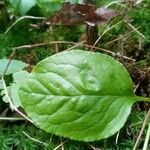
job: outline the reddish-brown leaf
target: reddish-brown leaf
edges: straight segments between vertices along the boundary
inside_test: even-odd
[[[46,18],[45,24],[64,25],[68,25],[81,24],[85,23],[89,25],[93,26],[102,22],[107,21],[116,16],[116,12],[114,10],[106,8],[98,8],[97,10],[96,6],[88,4],[76,4],[64,3],[62,7],[59,11],[51,17],[47,19]]]

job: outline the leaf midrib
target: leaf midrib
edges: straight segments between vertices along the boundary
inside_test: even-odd
[[[117,95],[84,95],[86,94],[80,95],[57,95],[51,94],[47,94],[43,93],[45,94],[32,92],[31,94],[37,94],[41,95],[50,96],[63,97],[79,97],[83,96],[88,97],[123,97],[134,98],[132,97],[137,98],[142,98],[140,97],[135,95],[131,96]],[[144,96],[143,98],[145,98]]]

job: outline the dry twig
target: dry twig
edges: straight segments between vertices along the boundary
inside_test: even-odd
[[[45,17],[41,17],[29,16],[25,16],[21,17],[14,22],[5,32],[6,33],[7,33],[20,21],[24,19],[35,19],[38,20],[36,19],[40,20],[38,19],[42,20],[47,19]]]
[[[76,46],[74,47],[81,46],[82,45],[86,47],[91,48],[94,50],[100,50],[107,53],[113,55],[111,56],[116,56],[121,57],[128,60],[132,61],[136,61],[135,60],[126,56],[123,56],[117,53],[113,52],[109,50],[107,50],[103,48],[98,47],[94,47],[90,45],[84,44],[85,41],[84,41],[80,43],[65,41],[53,41],[49,42],[41,43],[30,45],[25,45],[17,47],[14,48],[15,51],[20,49],[27,48],[31,48],[29,49],[36,47],[47,45],[52,44],[57,44],[55,43],[62,44],[72,44]],[[74,48],[75,47],[71,48],[73,47],[69,48],[69,50]]]
[[[8,92],[5,81],[3,75],[1,78],[3,85],[5,93],[5,95],[9,102],[10,108],[14,110],[23,117],[30,122],[33,123],[31,119],[30,121],[30,118],[29,118],[20,111],[18,109],[13,103],[8,93]]]
[[[48,145],[48,144],[39,140],[32,137],[25,132],[23,131],[21,132],[31,140],[40,144],[42,144],[46,146]]]
[[[56,150],[59,149],[63,144],[64,146],[64,142],[65,143],[69,140],[67,140],[63,142],[52,150]]]
[[[129,27],[130,27],[139,35],[143,38],[145,38],[145,37],[141,32],[136,29],[138,28],[135,28],[132,24],[127,21],[124,22],[127,23]]]

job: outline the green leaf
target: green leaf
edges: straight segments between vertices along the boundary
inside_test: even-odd
[[[27,71],[23,70],[21,71],[15,72],[13,75],[14,82],[18,84],[20,86],[25,83],[24,82],[24,81],[29,74]]]
[[[37,4],[41,9],[44,13],[44,14],[48,16],[52,15],[52,14],[60,9],[62,5],[62,0],[37,0]]]
[[[10,95],[12,99],[13,103],[16,107],[20,107],[21,105],[20,96],[19,98],[19,93],[18,92],[21,85],[25,83],[24,82],[29,73],[27,71],[23,70],[24,71],[19,71],[13,74],[14,83],[11,85],[10,91]]]
[[[6,73],[6,75],[11,74],[12,74],[23,69],[29,65],[21,61],[17,60],[12,60],[10,63],[10,64]],[[2,76],[4,72],[9,61],[9,59],[0,59],[0,76]]]
[[[9,95],[10,96],[13,103],[15,107],[19,107],[21,106],[21,102],[20,99],[19,94],[18,92],[21,85],[24,84],[24,80],[25,80],[29,73],[26,71],[19,71],[13,74],[13,76],[14,82],[9,86],[7,88]],[[2,98],[5,103],[9,103],[8,99],[5,94],[5,93],[4,89],[1,93],[2,96],[3,94],[3,98]]]
[[[35,7],[36,1],[37,0],[9,0],[9,1],[15,9],[17,11],[15,12],[19,12],[21,15],[25,15],[34,5]]]
[[[78,50],[73,50],[71,51],[67,51],[51,56],[37,64],[32,73],[27,78],[25,84],[21,86],[19,93],[22,105],[29,116],[38,127],[48,132],[61,136],[67,137],[71,139],[85,141],[92,141],[106,138],[117,132],[125,123],[129,114],[130,114],[132,104],[137,101],[142,100],[142,98],[135,96],[133,92],[131,79],[124,66],[111,57],[103,54]]]

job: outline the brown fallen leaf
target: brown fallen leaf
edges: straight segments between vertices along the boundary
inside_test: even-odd
[[[91,16],[90,18],[89,16],[88,21],[86,21],[88,25],[89,24],[90,26],[90,24],[94,26],[95,25],[99,24],[103,22],[109,21],[109,20],[117,15],[117,14],[114,10],[102,7],[99,8],[94,11],[93,19]]]
[[[76,4],[64,3],[61,9],[51,17],[50,17],[43,22],[44,24],[49,25],[68,25],[83,24],[85,23],[91,26],[94,26],[101,23],[102,22],[108,21],[115,16],[116,16],[116,12],[114,10],[106,8],[100,7],[102,8],[96,8],[96,6],[95,5],[87,4]]]

